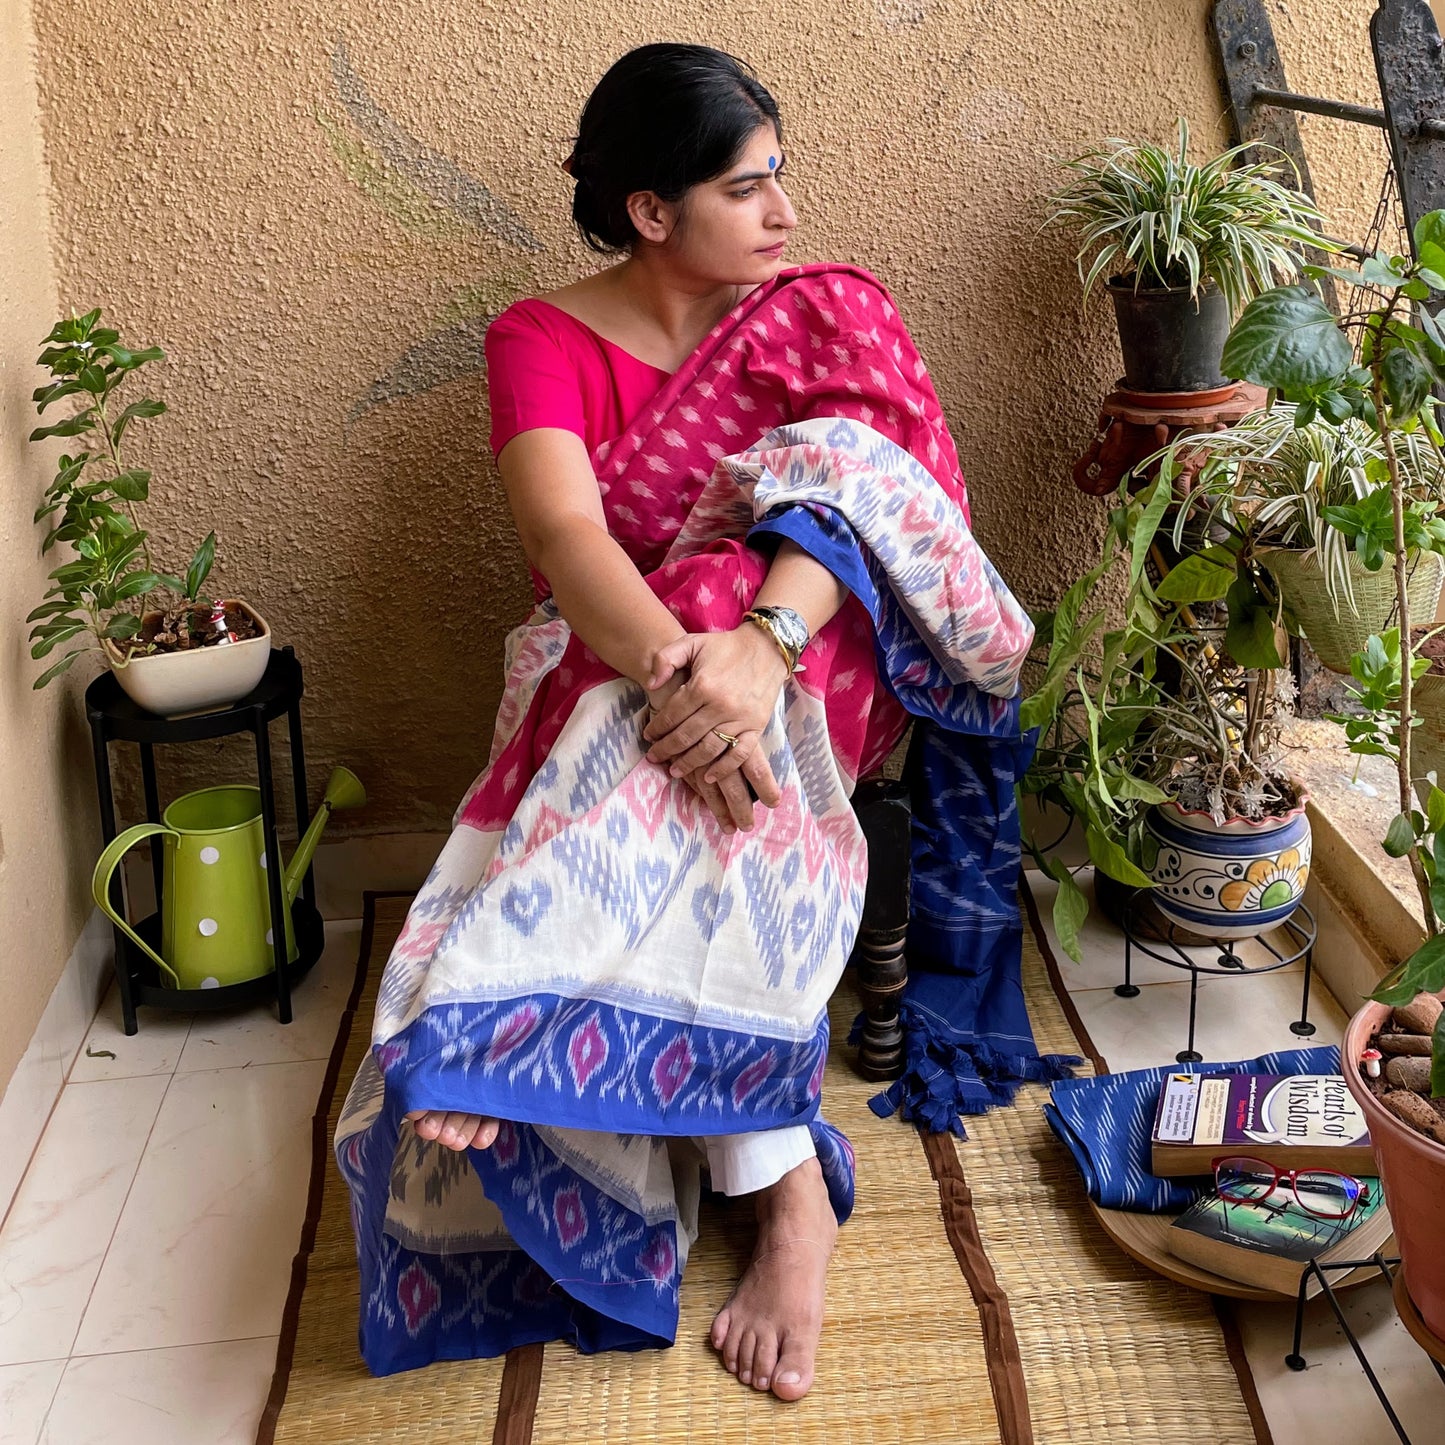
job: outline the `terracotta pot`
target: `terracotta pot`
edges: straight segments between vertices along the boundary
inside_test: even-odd
[[[1298,804],[1286,814],[1257,821],[1229,817],[1221,826],[1203,811],[1184,809],[1173,801],[1150,808],[1145,820],[1145,869],[1155,883],[1151,898],[1158,912],[1171,922],[1212,940],[1251,938],[1279,926],[1295,911],[1303,895],[1311,861],[1311,831],[1306,811],[1307,795],[1300,788]]]
[[[1346,1084],[1366,1118],[1404,1272],[1406,1287],[1430,1332],[1445,1340],[1445,1215],[1445,1147],[1410,1128],[1382,1106],[1360,1075],[1358,1061],[1372,1034],[1390,1016],[1390,1008],[1370,1001],[1351,1018],[1341,1046],[1341,1065]]]
[[[223,645],[136,657],[119,667],[120,654],[113,643],[106,643],[106,655],[124,692],[141,707],[166,718],[228,706],[254,690],[265,672],[271,653],[271,631],[264,619],[242,600],[224,599],[227,606],[242,610],[261,628],[259,637]],[[158,613],[147,613],[147,621]]]

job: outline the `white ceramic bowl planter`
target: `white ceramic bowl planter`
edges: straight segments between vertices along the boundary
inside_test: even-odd
[[[1297,806],[1285,815],[1255,822],[1232,817],[1219,826],[1207,812],[1184,810],[1174,801],[1151,808],[1145,824],[1145,869],[1156,884],[1150,895],[1160,913],[1172,922],[1210,939],[1239,939],[1257,936],[1283,923],[1298,907],[1308,878],[1311,855],[1311,833],[1303,794]]]
[[[121,655],[111,642],[106,645],[107,658],[121,687],[136,704],[160,716],[171,717],[230,705],[252,691],[264,675],[271,653],[271,630],[263,618],[244,602],[227,598],[226,605],[243,611],[260,628],[260,636],[242,641],[175,652],[136,656],[122,666],[116,665]]]

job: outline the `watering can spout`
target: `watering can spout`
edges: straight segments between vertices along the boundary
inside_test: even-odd
[[[321,836],[333,810],[360,807],[366,803],[365,788],[355,774],[339,765],[331,773],[322,802],[284,872],[283,879],[284,895],[288,909],[293,904],[299,892],[301,881],[310,865]]]

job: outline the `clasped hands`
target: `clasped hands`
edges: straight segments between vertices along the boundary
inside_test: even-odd
[[[760,742],[787,674],[787,663],[770,636],[748,621],[732,631],[685,634],[655,652],[647,688],[652,711],[642,739],[651,745],[646,757],[683,779],[701,798],[727,833],[752,828],[754,796],[767,807],[775,807],[782,796]]]

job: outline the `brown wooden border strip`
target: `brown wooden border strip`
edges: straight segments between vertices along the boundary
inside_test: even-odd
[[[544,1346],[540,1342],[512,1348],[506,1355],[499,1394],[498,1408],[493,1436],[493,1445],[531,1445],[535,1415],[539,1399],[544,1357]]]
[[[983,1330],[986,1361],[1002,1445],[1031,1445],[1034,1440],[1029,1413],[1026,1379],[1009,1304],[982,1243],[970,1190],[951,1136],[918,1130],[932,1175],[938,1187],[943,1220],[947,1236],[979,1314]]]
[[[1233,1301],[1224,1297],[1210,1296],[1225,1343],[1227,1355],[1234,1370],[1253,1429],[1257,1445],[1275,1445],[1239,1330]],[[1041,919],[1037,903],[1027,880],[1027,870],[1021,870],[1020,886],[1029,920],[1052,986],[1081,1049],[1099,1074],[1112,1072],[1094,1044],[1063,981],[1061,971]]]

